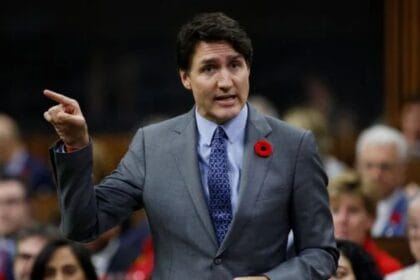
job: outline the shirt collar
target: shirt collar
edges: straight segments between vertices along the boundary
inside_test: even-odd
[[[224,129],[224,130],[230,143],[234,143],[242,139],[243,140],[245,136],[245,130],[248,114],[248,108],[246,104],[241,110],[237,116],[220,126]],[[203,143],[208,146],[210,146],[211,142],[214,132],[218,125],[215,123],[201,116],[196,109],[195,114],[200,140]]]

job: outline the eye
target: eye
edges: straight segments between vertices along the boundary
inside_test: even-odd
[[[64,265],[62,268],[63,274],[66,275],[72,275],[76,273],[77,269],[78,268],[74,265],[70,265],[70,264],[68,265]]]
[[[233,68],[234,69],[242,67],[243,63],[242,62],[238,60],[233,60],[235,61],[232,61],[230,65],[232,69]]]
[[[352,214],[356,214],[361,212],[361,209],[357,207],[349,207],[348,212]]]
[[[215,66],[210,64],[206,65],[205,65],[201,68],[201,72],[206,73],[211,73],[215,70]]]

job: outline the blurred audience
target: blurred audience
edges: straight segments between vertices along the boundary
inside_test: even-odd
[[[411,97],[405,100],[403,106],[401,116],[401,130],[406,140],[408,147],[408,153],[410,157],[420,158],[420,95],[416,95],[418,96]]]
[[[388,253],[377,246],[370,236],[370,231],[375,219],[376,205],[376,196],[375,189],[370,185],[362,181],[359,175],[353,171],[347,171],[337,176],[330,182],[328,187],[330,198],[330,205],[333,218],[335,237],[339,239],[349,240],[363,247],[373,258],[380,272],[384,275],[400,269],[402,267],[398,260],[389,255]]]
[[[57,229],[53,226],[41,225],[35,225],[31,227],[25,228],[18,232],[16,239],[16,253],[14,259],[13,267],[14,275],[14,280],[30,280],[30,276],[35,259],[39,254],[46,244],[50,241],[59,238],[59,234]]]
[[[32,280],[59,280],[63,279],[82,280],[97,280],[97,276],[93,265],[91,261],[89,251],[80,244],[64,239],[57,239],[52,241],[51,241],[45,246],[36,259],[32,270],[31,277]]]
[[[48,166],[39,159],[32,155],[26,148],[21,136],[18,125],[10,116],[0,113],[0,174],[5,174],[9,176],[18,176],[27,181],[27,186],[29,189],[29,195],[41,193],[54,193],[56,192],[54,183],[52,179],[52,174]]]
[[[92,261],[99,279],[103,280],[126,279],[134,279],[139,280],[146,279],[150,279],[153,267],[153,254],[149,253],[154,251],[151,241],[151,236],[146,217],[143,211],[138,211],[132,217],[120,225],[113,228],[102,234],[95,240],[84,245],[89,249],[92,256]],[[115,168],[109,155],[109,147],[103,142],[97,139],[93,139],[93,155],[94,159],[93,172],[93,179],[96,185],[98,183]],[[138,262],[141,259],[142,266],[138,266]],[[136,273],[136,278],[129,278]]]
[[[407,144],[402,134],[397,130],[388,126],[382,125],[375,125],[368,128],[361,133],[357,141],[356,152],[356,161],[357,169],[361,175],[364,181],[371,182],[376,189],[379,198],[379,202],[377,206],[377,216],[372,229],[372,235],[376,237],[383,236],[385,237],[400,236],[405,236],[406,220],[406,215],[408,200],[404,188],[407,154]]]
[[[327,122],[324,116],[318,111],[312,108],[306,107],[295,107],[287,111],[284,116],[284,120],[292,125],[302,128],[307,129],[312,131],[314,135],[318,145],[320,155],[324,165],[325,170],[329,178],[331,179],[339,174],[344,171],[347,167],[345,163],[339,160],[330,153],[331,142],[331,138],[328,133]]]
[[[416,261],[416,263],[401,270],[391,274],[384,279],[389,280],[409,280],[420,279],[420,194],[417,194],[410,200],[408,210],[408,220],[407,233],[409,242],[410,250]]]
[[[29,200],[27,196],[27,188],[24,182],[18,178],[14,177],[8,177],[4,176],[0,178],[0,275],[4,275],[8,279],[13,279],[12,263],[15,252],[15,238],[18,231],[31,223]]]
[[[334,276],[329,279],[332,280],[379,280],[384,279],[378,271],[375,263],[369,254],[361,247],[357,244],[351,241],[345,240],[337,240],[337,247],[340,253],[339,261],[337,270]]]
[[[354,106],[350,107],[344,98],[337,99],[338,95],[333,86],[333,81],[323,74],[315,72],[305,74],[302,80],[302,89],[305,101],[303,106],[319,111],[325,120],[328,133],[335,141],[331,144],[336,156],[338,156],[344,162],[349,165],[353,164],[354,154],[354,145],[360,126],[359,114],[355,112]]]
[[[420,172],[417,171],[420,170],[420,95],[416,95],[408,98],[404,101],[402,108],[400,124],[401,129],[407,143],[408,147],[408,152],[407,173],[406,171],[407,179],[407,184],[405,188],[406,191],[409,196],[413,196],[419,191],[420,187]]]
[[[262,95],[255,95],[255,94],[249,96],[248,101],[256,110],[264,114],[271,116],[275,118],[279,118],[280,117],[278,112],[275,106],[269,99]]]

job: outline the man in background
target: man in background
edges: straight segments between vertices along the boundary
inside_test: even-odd
[[[375,237],[387,237],[404,236],[406,225],[406,215],[408,200],[403,188],[405,177],[407,154],[407,144],[402,134],[396,129],[383,125],[375,125],[368,128],[361,133],[357,141],[356,152],[356,161],[357,169],[363,180],[369,181],[376,189],[379,199],[377,206],[376,219],[372,229],[372,235]]]
[[[33,155],[27,150],[23,141],[21,135],[18,125],[14,119],[8,115],[0,113],[0,174],[4,174],[8,176],[12,176],[19,177],[25,180],[28,188],[29,195],[32,195],[42,193],[47,193],[51,194],[56,192],[54,183],[52,179],[51,172],[47,165]]]
[[[30,280],[30,276],[34,262],[36,258],[44,247],[48,242],[59,237],[59,233],[55,227],[46,225],[33,225],[33,226],[25,228],[21,230],[17,233],[16,240],[16,253],[14,258],[13,267],[14,280]]]
[[[15,238],[18,231],[26,226],[31,222],[30,211],[30,207],[27,195],[27,188],[24,182],[18,178],[12,177],[0,177],[0,263],[0,274],[6,275],[6,279],[12,279],[12,261],[15,254]]]

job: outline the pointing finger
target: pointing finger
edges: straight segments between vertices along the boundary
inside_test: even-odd
[[[74,100],[66,96],[50,90],[46,89],[43,92],[44,95],[50,99],[54,101],[63,105],[74,105]]]

